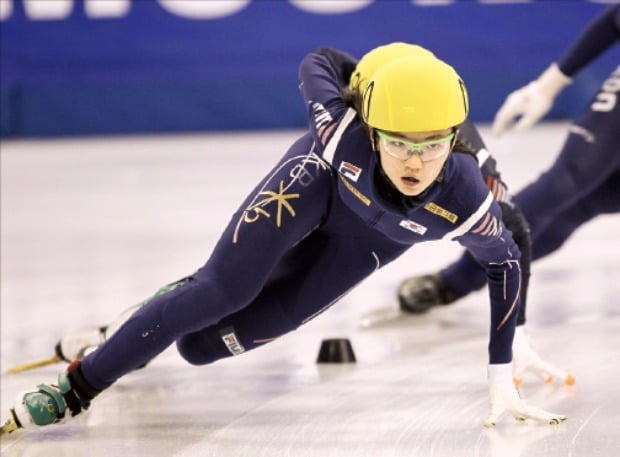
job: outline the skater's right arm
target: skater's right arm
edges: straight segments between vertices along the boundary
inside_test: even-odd
[[[557,62],[550,65],[538,78],[527,85],[511,93],[507,98],[495,117],[493,125],[493,131],[497,136],[508,130],[521,131],[528,128],[540,120],[550,109],[557,95],[572,81],[572,77],[607,49],[620,39],[620,4],[610,7],[593,20],[565,54]],[[518,116],[522,117],[517,121]]]
[[[308,112],[309,129],[321,154],[323,153],[329,141],[337,131],[342,130],[345,125],[338,129],[339,123],[350,122],[355,113],[353,109],[348,107],[341,97],[342,83],[340,79],[342,72],[337,72],[328,58],[324,55],[313,52],[305,56],[299,67],[299,87],[302,93]]]

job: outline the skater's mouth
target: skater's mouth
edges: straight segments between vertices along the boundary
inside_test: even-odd
[[[405,176],[401,178],[401,180],[405,186],[410,187],[414,186],[420,183],[420,180],[414,177],[410,176]]]

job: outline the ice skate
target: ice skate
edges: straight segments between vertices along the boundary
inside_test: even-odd
[[[58,341],[55,347],[55,355],[66,362],[71,362],[75,360],[81,360],[91,348],[91,351],[106,340],[106,333],[108,326],[104,326],[97,328],[87,328],[67,334]]]
[[[401,311],[412,314],[420,314],[427,311],[434,306],[450,304],[459,298],[455,293],[448,289],[443,280],[439,274],[432,274],[408,278],[400,283],[398,294],[399,303]]]
[[[54,424],[75,416],[90,406],[90,402],[99,392],[88,384],[82,375],[79,361],[75,361],[58,376],[58,384],[41,384],[37,386],[36,390],[18,394],[13,407],[9,411],[9,418],[0,428],[1,435],[13,432],[21,428],[28,429]]]
[[[107,325],[99,327],[94,327],[82,329],[66,335],[59,340],[55,347],[55,355],[62,360],[68,362],[72,362],[76,360],[81,360],[87,355],[97,349],[97,347],[109,339],[133,314],[136,311],[147,303],[153,298],[169,291],[184,283],[185,278],[162,287],[154,295],[143,301],[124,310],[114,321]]]
[[[50,357],[17,365],[7,370],[7,373],[12,374],[21,372],[48,365],[54,364],[62,361],[71,362],[75,360],[80,360],[89,352],[95,349],[100,344],[105,341],[105,332],[107,327],[93,328],[83,329],[69,334],[59,340],[55,346],[54,355]]]
[[[421,276],[408,278],[401,282],[398,292],[398,305],[379,307],[368,312],[363,315],[361,321],[361,327],[366,328],[374,328],[386,325],[390,325],[401,320],[408,315],[425,313],[429,309],[435,306],[446,305],[453,302],[459,298],[459,297],[447,288],[444,283],[439,274]]]
[[[53,356],[31,362],[27,362],[10,368],[6,373],[17,373],[63,361],[71,363],[76,360],[81,360],[87,355],[95,350],[115,333],[129,318],[133,313],[152,299],[188,282],[191,278],[187,277],[161,287],[153,296],[145,300],[124,310],[113,322],[108,325],[81,329],[68,334],[63,337],[56,343]]]
[[[81,360],[90,352],[96,349],[96,347],[105,341],[108,327],[104,327],[83,329],[67,334],[58,341],[54,349],[54,355],[50,357],[17,365],[7,370],[7,373],[17,373],[48,365],[58,363],[62,361],[69,362],[76,360]]]

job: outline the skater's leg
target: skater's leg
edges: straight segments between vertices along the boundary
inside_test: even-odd
[[[587,195],[557,216],[547,228],[538,234],[533,241],[533,255],[534,261],[558,250],[576,230],[585,223],[602,214],[611,214],[620,212],[620,170],[613,174],[602,185],[591,193]]]
[[[24,415],[21,423],[43,425],[54,422],[62,417],[61,411],[69,406],[73,415],[86,408],[94,395],[111,384],[122,375],[142,365],[162,351],[182,335],[200,330],[245,307],[259,294],[284,253],[318,227],[330,206],[331,192],[334,177],[329,169],[312,151],[312,139],[306,135],[294,145],[272,172],[254,191],[234,216],[206,265],[173,288],[151,299],[139,309],[102,346],[60,375],[60,387],[45,386],[18,399],[15,410]],[[31,421],[40,401],[47,400],[57,405],[56,413],[46,417],[43,423]]]
[[[206,264],[177,287],[152,299],[133,314],[111,338],[83,360],[82,367],[85,376],[96,389],[104,389],[124,374],[149,361],[180,337],[213,325],[225,317],[245,307],[259,295],[287,251],[321,224],[331,200],[332,173],[311,153],[312,143],[308,136],[297,142],[268,176],[252,193],[233,217]]]
[[[371,229],[353,229],[356,225],[341,216],[347,210],[343,208],[335,211],[339,215],[326,222],[325,226],[295,246],[282,260],[267,285],[249,306],[225,318],[216,325],[181,337],[177,342],[177,347],[182,356],[192,364],[207,364],[224,357],[241,354],[271,341],[299,327],[324,311],[358,283],[377,269],[387,264],[403,252],[407,247],[391,242]],[[330,230],[336,224],[352,227],[346,236],[334,235],[340,230]],[[358,217],[350,213],[350,218]]]

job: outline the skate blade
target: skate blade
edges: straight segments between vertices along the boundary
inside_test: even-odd
[[[21,428],[16,419],[13,409],[9,410],[9,418],[0,428],[0,436],[10,433],[20,428]]]
[[[11,374],[25,371],[40,367],[57,363],[63,360],[55,354],[54,356],[49,358],[23,364],[15,366],[6,371]]]
[[[403,314],[400,309],[393,306],[386,306],[371,311],[363,315],[360,322],[360,326],[363,328],[374,328],[390,324],[402,318]]]

